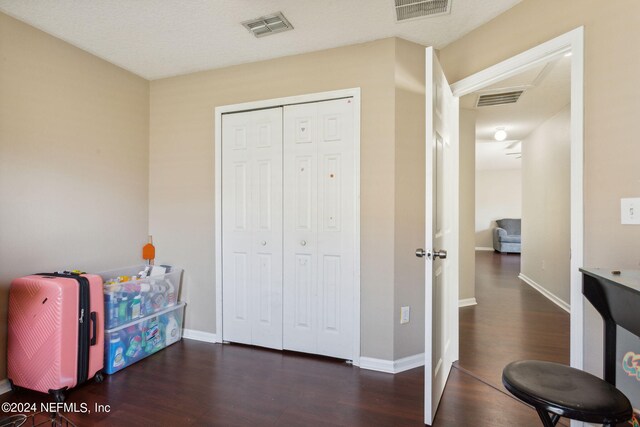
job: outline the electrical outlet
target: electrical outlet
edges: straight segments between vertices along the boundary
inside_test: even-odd
[[[405,324],[409,322],[410,320],[410,306],[404,306],[402,307],[401,308],[401,317],[400,322],[401,324]]]

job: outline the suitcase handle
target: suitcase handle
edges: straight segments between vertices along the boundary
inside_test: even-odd
[[[95,312],[91,312],[90,315],[90,319],[92,323],[92,337],[90,342],[90,346],[92,346],[96,345],[97,339],[97,313]]]

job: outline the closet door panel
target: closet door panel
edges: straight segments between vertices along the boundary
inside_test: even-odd
[[[253,171],[253,218],[252,229],[254,230],[252,243],[254,256],[252,267],[255,280],[252,295],[252,312],[253,316],[252,335],[252,344],[275,349],[282,349],[282,237],[283,233],[282,198],[283,185],[282,176],[282,108],[251,112],[259,117],[255,118],[256,133],[256,143],[253,153],[254,158]]]
[[[284,123],[284,280],[283,345],[285,349],[315,353],[317,346],[316,338],[317,332],[317,219],[318,215],[317,196],[317,106],[312,103],[285,107]]]
[[[354,290],[353,261],[355,246],[355,190],[353,124],[353,107],[351,98],[285,107],[284,164],[285,201],[284,280],[284,348],[348,359],[353,357],[353,320],[352,315]]]
[[[318,119],[322,124],[317,146],[317,155],[319,160],[318,183],[318,204],[320,208],[320,214],[318,222],[317,255],[320,264],[318,274],[318,314],[317,353],[340,358],[351,359],[353,354],[353,309],[354,287],[355,215],[355,194],[353,111],[352,98],[318,103]]]
[[[222,122],[222,191],[223,233],[222,237],[223,253],[223,340],[282,349],[282,108],[250,112],[224,115]]]
[[[223,118],[222,170],[223,254],[223,340],[281,349],[287,349],[349,359],[353,356],[353,330],[355,231],[355,196],[353,104],[351,98],[224,115]]]
[[[223,311],[224,339],[247,344],[251,344],[250,298],[251,270],[251,228],[250,224],[251,182],[251,154],[249,144],[251,128],[250,123],[238,117],[225,117],[223,119],[223,143],[222,152],[224,161],[222,174],[223,186],[223,281]]]

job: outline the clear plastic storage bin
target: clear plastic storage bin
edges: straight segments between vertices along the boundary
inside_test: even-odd
[[[112,374],[180,340],[182,336],[182,328],[185,303],[181,302],[177,305],[166,309],[154,314],[115,328],[105,331],[105,356],[104,373]]]
[[[99,273],[104,282],[105,329],[112,329],[116,327],[163,310],[176,304],[181,284],[182,269],[170,266],[162,265],[154,266],[160,268],[166,268],[166,272],[159,274],[156,268],[155,275],[142,278],[135,278],[139,273],[145,269],[146,265],[140,265]]]

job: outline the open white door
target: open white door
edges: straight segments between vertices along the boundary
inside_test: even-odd
[[[458,359],[458,160],[458,99],[454,97],[432,47],[426,49],[426,168],[425,249],[417,249],[416,255],[425,259],[425,424],[432,425],[453,361]]]

